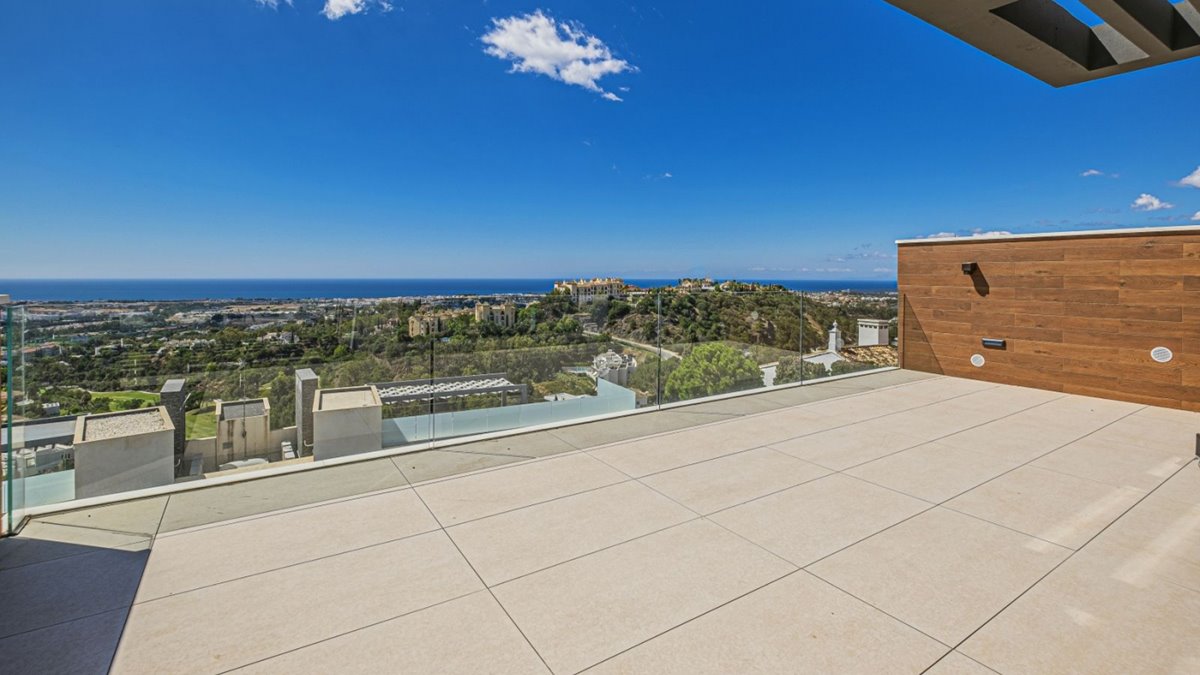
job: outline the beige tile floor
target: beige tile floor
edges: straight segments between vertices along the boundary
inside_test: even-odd
[[[744,672],[1059,673],[1200,672],[1200,471],[1194,457],[1200,414],[899,372],[805,388],[631,418],[324,470],[42,518],[0,545],[0,671],[15,672],[213,673],[240,670],[264,673],[396,672],[417,673],[740,673]]]

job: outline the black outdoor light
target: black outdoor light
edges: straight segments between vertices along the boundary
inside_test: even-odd
[[[962,265],[962,273],[965,275],[971,275],[975,274],[978,270],[978,264],[975,262],[963,262]]]

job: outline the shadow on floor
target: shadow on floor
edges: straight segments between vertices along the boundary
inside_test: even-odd
[[[84,674],[108,672],[149,556],[150,540],[107,545],[81,544],[63,539],[103,539],[114,534],[106,531],[62,526],[47,532],[45,525],[0,541],[0,670],[11,675]]]

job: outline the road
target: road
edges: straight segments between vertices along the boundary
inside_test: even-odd
[[[658,352],[659,348],[655,346],[616,336],[611,336],[613,341],[647,351],[654,353]],[[681,359],[681,355],[676,352],[666,349],[662,349],[661,352],[663,357],[670,359]],[[590,331],[584,331],[584,335],[599,336],[603,334]]]

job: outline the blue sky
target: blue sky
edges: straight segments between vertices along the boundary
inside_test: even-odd
[[[10,3],[0,27],[0,219],[3,277],[526,277],[614,274],[631,277],[884,278],[895,276],[894,239],[945,232],[1062,230],[1185,224],[1200,216],[1200,173],[1193,188],[1183,180],[1199,168],[1200,58],[1065,89],[1052,89],[878,0],[758,3],[634,2],[448,2],[433,0],[116,0],[101,2]]]

